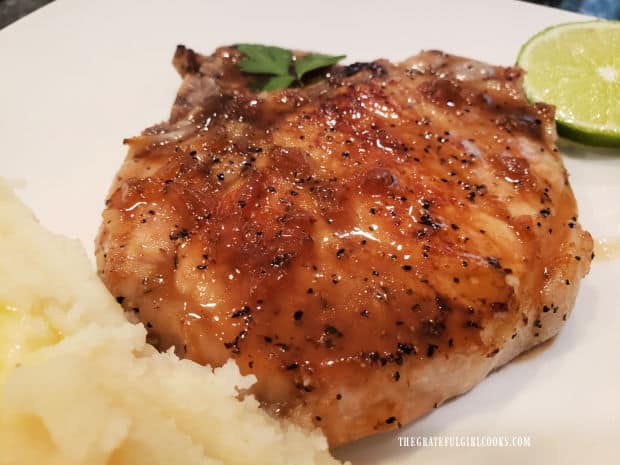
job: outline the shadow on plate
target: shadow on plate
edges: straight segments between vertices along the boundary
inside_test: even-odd
[[[585,145],[562,138],[559,138],[557,145],[560,152],[567,157],[589,161],[598,161],[598,160],[607,162],[613,159],[620,161],[620,148],[613,148],[589,146]]]

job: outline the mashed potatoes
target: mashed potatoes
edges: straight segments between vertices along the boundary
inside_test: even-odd
[[[144,327],[127,323],[120,308],[95,275],[84,252],[78,243],[46,232],[0,179],[0,465],[141,464],[149,465],[196,464],[326,464],[338,462],[329,455],[325,438],[318,431],[310,434],[292,425],[276,421],[264,413],[253,398],[236,400],[237,389],[252,385],[253,377],[242,377],[232,362],[214,372],[190,361],[180,360],[172,353],[160,354],[145,342]]]

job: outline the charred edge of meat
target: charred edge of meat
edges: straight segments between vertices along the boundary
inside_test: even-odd
[[[200,63],[198,58],[199,56],[193,50],[188,48],[181,44],[178,44],[172,62],[174,67],[181,76],[185,76],[187,74],[192,74],[197,73],[200,69]]]
[[[381,64],[374,62],[355,62],[342,68],[341,73],[346,77],[350,77],[364,70],[369,70],[374,76],[380,76],[386,74],[386,70]]]

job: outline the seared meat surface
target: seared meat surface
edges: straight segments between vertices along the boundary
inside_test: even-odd
[[[242,55],[233,47],[225,47],[206,57],[180,46],[173,61],[184,80],[168,121],[126,141],[130,150],[110,191],[97,244],[97,260],[100,276],[127,311],[146,324],[152,342],[163,351],[173,346],[179,355],[213,367],[235,358],[242,373],[257,375],[253,392],[267,409],[303,425],[322,427],[332,446],[411,421],[444,401],[471,388],[492,370],[556,334],[572,309],[580,279],[587,273],[592,257],[592,239],[578,224],[576,203],[555,140],[554,109],[544,104],[528,105],[521,89],[521,69],[497,67],[435,51],[424,52],[396,65],[386,60],[333,67],[303,87],[267,92],[254,91],[256,77],[242,74],[237,65]]]

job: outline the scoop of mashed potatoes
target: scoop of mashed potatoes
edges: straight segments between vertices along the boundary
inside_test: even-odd
[[[215,370],[178,358],[172,353],[159,353],[146,343],[144,326],[127,323],[120,307],[99,281],[79,243],[44,230],[6,184],[0,179],[0,464],[94,465],[249,464],[338,464],[330,455],[325,438],[317,431],[310,433],[268,416],[253,398],[237,399],[238,390],[249,387],[255,379],[241,376],[233,362]]]

